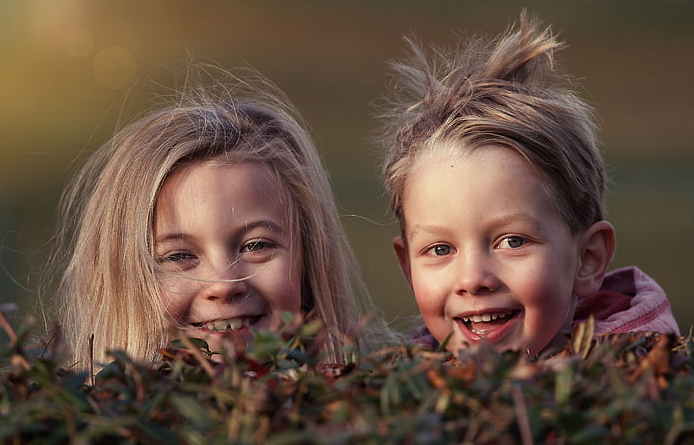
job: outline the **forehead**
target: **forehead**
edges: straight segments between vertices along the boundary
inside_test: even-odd
[[[228,163],[215,160],[202,160],[189,163],[169,175],[164,182],[155,204],[155,229],[163,224],[192,220],[193,217],[201,218],[205,215],[215,215],[215,217],[236,218],[246,215],[256,217],[266,214],[274,219],[285,221],[290,210],[288,203],[288,193],[278,175],[265,165],[255,162]]]
[[[451,211],[463,213],[475,212],[481,217],[496,217],[508,212],[535,214],[536,219],[551,216],[554,220],[559,214],[553,194],[544,177],[521,155],[515,151],[504,147],[488,146],[472,149],[456,149],[456,147],[443,146],[428,150],[420,155],[412,167],[403,191],[403,216],[408,226],[416,220],[428,219],[431,212],[447,212]]]
[[[250,161],[236,162],[231,162],[221,158],[213,158],[193,161],[185,164],[168,174],[161,188],[160,199],[162,195],[169,195],[173,192],[180,193],[193,193],[218,191],[224,189],[250,189],[257,191],[265,190],[269,191],[278,190],[285,191],[282,182],[277,174],[267,166],[259,162]]]
[[[441,173],[447,172],[438,179],[443,180],[451,175],[459,175],[461,181],[474,181],[479,184],[485,183],[492,179],[497,182],[509,184],[521,179],[529,181],[538,186],[544,188],[546,180],[539,170],[528,161],[526,157],[514,150],[500,146],[492,145],[470,148],[460,144],[447,143],[434,145],[420,152],[415,159],[411,167],[407,185],[414,184],[420,175],[437,170]],[[436,175],[431,175],[430,179],[437,180]]]
[[[501,166],[510,162],[522,167],[515,170],[521,170],[535,176],[546,194],[559,208],[560,200],[555,182],[537,165],[531,159],[524,151],[522,147],[510,146],[498,144],[481,144],[453,139],[439,141],[431,141],[423,147],[423,149],[417,152],[410,166],[409,177],[421,163],[433,158],[446,158],[463,162],[471,157],[489,152],[496,154],[502,153],[496,157]],[[405,186],[409,180],[408,176]]]

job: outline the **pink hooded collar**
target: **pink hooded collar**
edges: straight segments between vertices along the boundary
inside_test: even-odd
[[[680,335],[679,329],[672,312],[670,304],[664,291],[655,281],[639,269],[635,267],[626,267],[612,271],[606,275],[600,290],[592,297],[578,299],[574,318],[574,322],[585,320],[592,314],[595,320],[595,334],[617,333],[639,331],[650,331]]]

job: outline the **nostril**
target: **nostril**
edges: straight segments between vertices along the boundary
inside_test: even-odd
[[[459,280],[456,292],[459,295],[484,295],[492,293],[497,290],[499,285],[495,277],[490,274],[481,274],[473,278],[469,277],[465,278]]]
[[[245,279],[220,279],[208,282],[204,290],[204,295],[207,300],[211,301],[228,300],[247,293],[247,284]]]

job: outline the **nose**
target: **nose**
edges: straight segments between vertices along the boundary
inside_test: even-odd
[[[495,272],[494,261],[490,254],[482,249],[468,249],[470,250],[461,252],[458,258],[456,270],[455,292],[459,295],[477,295],[479,296],[492,293],[499,287],[499,280]]]
[[[248,291],[248,277],[244,275],[243,268],[239,265],[229,261],[225,261],[216,267],[211,267],[212,271],[207,279],[203,280],[202,285],[202,295],[206,300],[215,301],[213,300],[227,301],[237,297],[241,297],[247,295]]]

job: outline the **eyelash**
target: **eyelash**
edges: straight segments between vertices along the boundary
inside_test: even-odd
[[[424,253],[427,255],[435,256],[436,257],[445,256],[451,253],[452,249],[453,250],[451,246],[444,244],[436,244],[426,249]],[[440,254],[435,253],[438,248],[442,248],[446,249],[446,253]]]
[[[494,247],[498,249],[502,248],[501,244],[505,242],[510,245],[506,248],[513,249],[517,249],[522,247],[526,245],[528,241],[529,240],[524,237],[515,235],[510,235],[512,236],[507,236],[501,239],[501,241]],[[511,246],[509,240],[513,240],[511,239],[520,241],[521,243],[520,245],[515,247]]]
[[[188,252],[175,252],[168,254],[158,258],[159,263],[170,262],[174,262],[189,261],[195,259],[195,255]]]
[[[241,253],[249,252],[250,253],[259,252],[277,247],[277,244],[271,241],[266,240],[262,239],[256,239],[248,242],[241,247]]]

